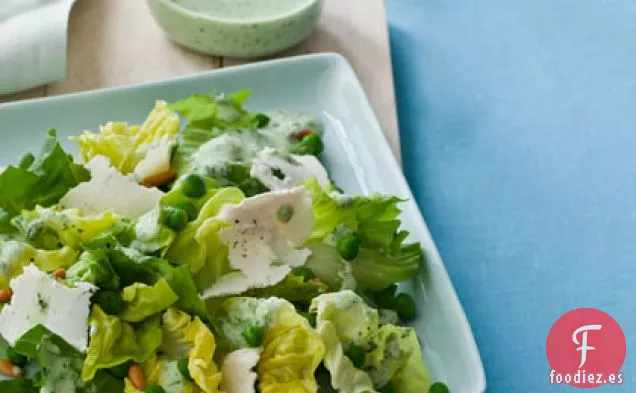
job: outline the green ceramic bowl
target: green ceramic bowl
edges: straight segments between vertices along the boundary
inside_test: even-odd
[[[240,58],[256,58],[273,54],[293,46],[304,40],[312,30],[322,11],[322,0],[146,0],[155,20],[167,33],[174,42],[199,52],[207,54]]]

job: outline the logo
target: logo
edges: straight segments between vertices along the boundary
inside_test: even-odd
[[[620,371],[626,355],[626,343],[624,334],[618,323],[608,314],[599,310],[591,308],[581,308],[570,311],[559,318],[550,329],[547,339],[546,348],[546,353],[550,369],[549,382],[553,384],[560,384],[565,383],[576,387],[587,388],[600,386],[606,384],[622,384],[624,375]]]

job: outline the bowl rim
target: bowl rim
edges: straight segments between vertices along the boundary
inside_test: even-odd
[[[195,11],[180,5],[170,0],[147,0],[147,2],[152,8],[152,3],[161,4],[175,12],[179,13],[187,17],[195,19],[202,19],[210,22],[235,25],[251,25],[257,23],[265,24],[278,22],[283,20],[290,19],[312,7],[316,6],[320,6],[323,0],[307,0],[307,4],[281,15],[267,18],[259,18],[237,19],[217,17],[208,14]]]

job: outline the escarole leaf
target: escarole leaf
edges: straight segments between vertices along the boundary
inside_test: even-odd
[[[327,194],[314,178],[305,182],[305,187],[311,192],[315,221],[311,238],[314,244],[320,242],[335,247],[339,234],[354,234],[360,241],[360,253],[350,264],[357,284],[362,288],[373,290],[381,290],[396,282],[404,281],[410,278],[417,272],[423,257],[421,246],[417,243],[405,244],[408,232],[399,230],[400,223],[398,219],[401,210],[396,206],[402,199],[378,195],[370,196],[349,196],[333,192]],[[316,245],[311,248],[313,252],[308,264],[322,280],[328,283],[342,283],[343,262],[330,247]]]
[[[55,204],[72,188],[78,184],[90,179],[90,173],[82,166],[74,163],[72,157],[64,151],[58,141],[55,130],[50,130],[44,145],[36,157],[28,152],[22,159],[18,166],[9,166],[0,173],[0,232],[10,233],[14,231],[10,222],[11,218],[18,214],[23,210],[31,209],[38,205],[47,207]]]

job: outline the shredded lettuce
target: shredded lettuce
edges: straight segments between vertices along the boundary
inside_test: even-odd
[[[37,156],[27,153],[23,158],[18,166],[9,166],[0,173],[0,232],[11,233],[15,230],[10,222],[11,218],[19,214],[23,210],[31,209],[38,205],[46,207],[57,203],[62,196],[70,189],[82,182],[89,180],[90,176],[89,172],[82,166],[74,163],[72,157],[63,150],[57,139],[55,130],[51,130],[42,148]]]

